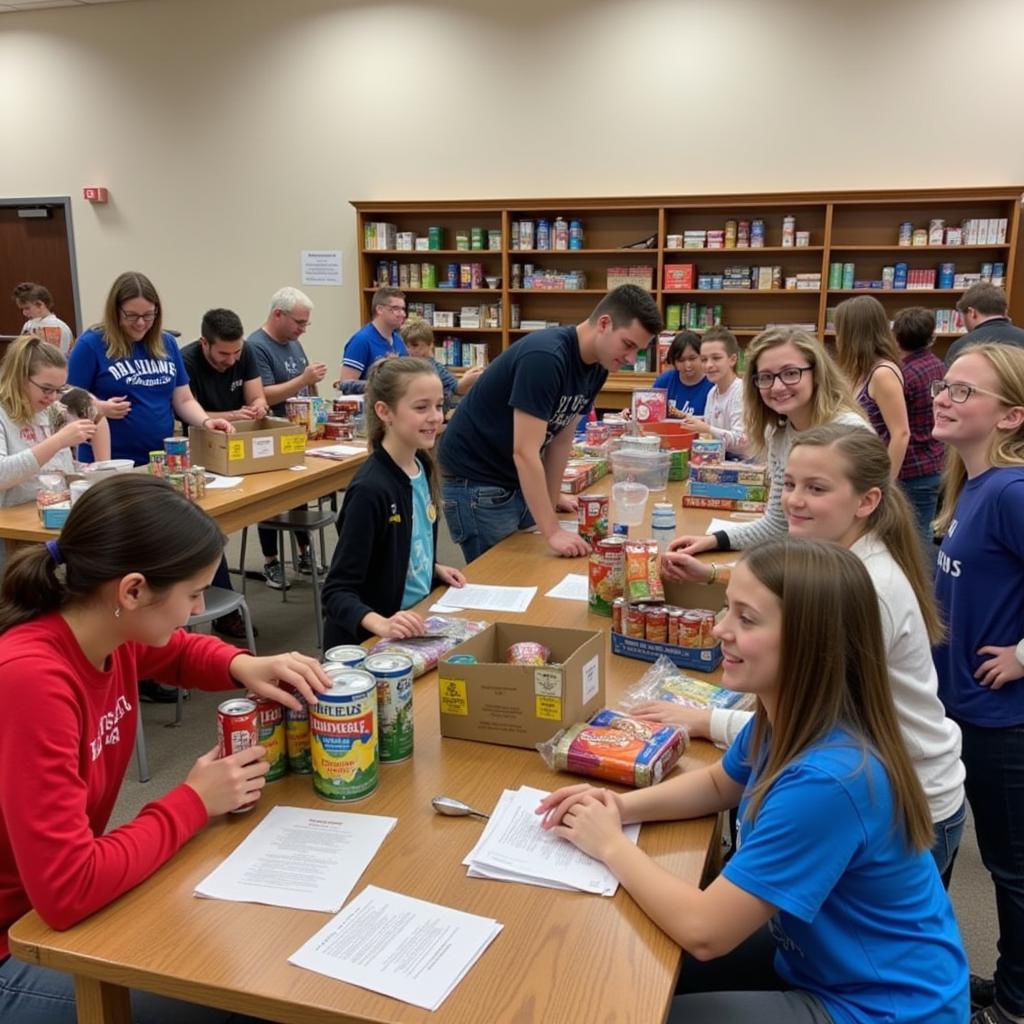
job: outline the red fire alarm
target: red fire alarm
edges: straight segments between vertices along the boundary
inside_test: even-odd
[[[88,201],[94,203],[106,203],[108,200],[108,191],[106,187],[91,186],[83,187],[83,198]]]

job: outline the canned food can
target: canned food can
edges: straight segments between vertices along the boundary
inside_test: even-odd
[[[163,450],[149,452],[148,470],[150,474],[157,477],[162,478],[166,477],[167,472],[166,457],[166,452]]]
[[[598,541],[606,538],[608,533],[609,499],[607,495],[596,495],[594,496],[581,496],[578,503],[578,524],[580,537],[593,547]],[[588,424],[588,427],[593,426],[602,426],[599,424]]]
[[[310,774],[312,770],[309,725],[309,706],[304,698],[297,691],[294,695],[301,705],[298,711],[285,706],[285,732],[287,757],[289,770],[297,774]]]
[[[468,654],[458,654],[450,656],[446,659],[449,664],[474,664],[478,663],[478,659],[474,655]]]
[[[393,763],[407,760],[412,756],[414,742],[413,719],[413,660],[404,655],[388,653],[372,654],[364,660],[363,669],[371,674],[376,681],[378,708],[378,730],[379,756],[381,763]]]
[[[339,664],[347,667],[354,668],[361,666],[367,655],[366,649],[357,645],[338,645],[327,650],[324,655],[325,661],[329,663]]]
[[[702,629],[703,615],[697,611],[684,611],[681,617],[679,628],[679,645],[683,647],[696,648],[703,646],[702,641]]]
[[[680,645],[680,626],[683,613],[682,609],[675,607],[669,607],[667,610],[667,625],[666,642],[673,645]]]
[[[377,787],[379,776],[377,744],[377,704],[376,681],[368,672],[339,665],[329,665],[324,668],[332,682],[330,689],[320,694],[316,706],[310,709],[309,716],[312,772],[314,791],[325,799],[343,802],[358,800],[370,795]]]
[[[257,705],[251,700],[246,698],[233,698],[218,705],[217,717],[218,741],[218,759],[228,756],[257,745],[258,739]],[[250,810],[257,802],[253,801],[233,809],[230,813],[240,813]]]
[[[645,617],[646,605],[627,605],[624,614],[625,635],[633,638],[644,639],[646,631],[646,621]]]
[[[180,493],[185,493],[185,474],[180,471],[169,471],[166,476],[167,480],[173,488]]]
[[[257,713],[258,743],[266,748],[266,759],[270,766],[265,778],[267,782],[277,781],[287,773],[287,750],[286,746],[284,708],[275,701],[249,693],[246,697],[255,704]]]
[[[506,652],[506,660],[507,664],[538,666],[546,665],[549,661],[551,652],[545,645],[534,641],[523,641],[511,644]]]
[[[667,643],[667,630],[668,614],[664,607],[650,607],[645,614],[645,640],[662,643]]]
[[[612,631],[621,634],[623,631],[623,618],[625,606],[625,601],[623,597],[616,597],[612,603]]]

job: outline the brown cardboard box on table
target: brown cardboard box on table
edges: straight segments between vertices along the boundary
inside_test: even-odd
[[[235,433],[229,434],[194,426],[189,427],[190,457],[192,465],[199,465],[211,472],[229,476],[237,476],[266,471],[284,469],[304,463],[307,438],[305,427],[280,418],[266,417],[259,420],[234,422]]]
[[[585,721],[604,706],[607,638],[603,631],[557,628],[523,624],[497,623],[453,648],[441,661],[438,668],[441,736],[520,747],[530,749],[573,723]],[[550,664],[542,666],[511,665],[505,662],[505,653],[511,644],[523,641],[537,641],[551,650]],[[461,653],[476,656],[477,664],[451,663],[448,659]]]

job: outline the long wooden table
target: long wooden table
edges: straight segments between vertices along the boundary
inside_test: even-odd
[[[33,911],[16,923],[10,933],[11,950],[18,958],[75,974],[80,1024],[123,1024],[128,1021],[128,988],[137,988],[284,1022],[440,1022],[444,1024],[556,1021],[660,1022],[668,1011],[682,954],[621,889],[613,899],[468,877],[461,861],[480,835],[483,824],[475,819],[438,817],[429,802],[437,794],[452,795],[484,810],[493,806],[504,789],[527,785],[551,790],[576,778],[550,771],[535,751],[440,738],[436,671],[417,679],[414,689],[415,754],[407,763],[383,766],[379,790],[356,805],[330,805],[314,797],[309,776],[291,776],[270,786],[254,812],[217,819],[141,886],[63,934],[49,929]],[[339,808],[398,817],[398,823],[360,881],[497,919],[505,928],[435,1014],[289,965],[286,959],[328,920],[324,914],[194,898],[194,886],[230,853],[273,805]],[[556,560],[537,534],[517,534],[483,556],[466,569],[470,581],[538,586],[537,595],[519,622],[608,630],[610,620],[590,614],[585,603],[546,598],[542,595],[568,572],[586,572],[586,560]],[[644,825],[639,845],[668,870],[698,884],[717,843],[716,819],[711,817],[689,822]],[[648,664],[608,654],[605,693],[610,704],[646,670]],[[709,744],[694,743],[683,760],[684,769],[719,756]],[[707,515],[686,516],[680,526],[701,530]],[[465,613],[485,620],[502,617],[485,613]]]
[[[224,533],[228,534],[347,486],[367,456],[361,453],[343,461],[317,457],[315,444],[307,451],[304,470],[291,469],[249,474],[236,487],[208,491],[199,504],[216,519]],[[42,528],[34,501],[0,509],[0,538],[24,542],[44,542],[58,537],[59,531]]]

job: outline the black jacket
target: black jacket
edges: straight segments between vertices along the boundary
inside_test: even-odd
[[[325,621],[325,647],[360,642],[371,634],[360,626],[361,621],[371,610],[387,618],[400,610],[410,555],[413,520],[412,481],[383,448],[376,448],[359,470],[346,491],[337,522],[339,538],[322,592]],[[433,531],[436,552],[438,523],[435,516]],[[430,481],[429,468],[421,461],[421,466]]]
[[[1006,343],[1024,347],[1024,330],[1014,325],[1005,317],[994,317],[981,323],[973,330],[954,341],[949,347],[945,356],[945,364],[948,368],[960,352],[969,345],[985,342]]]

